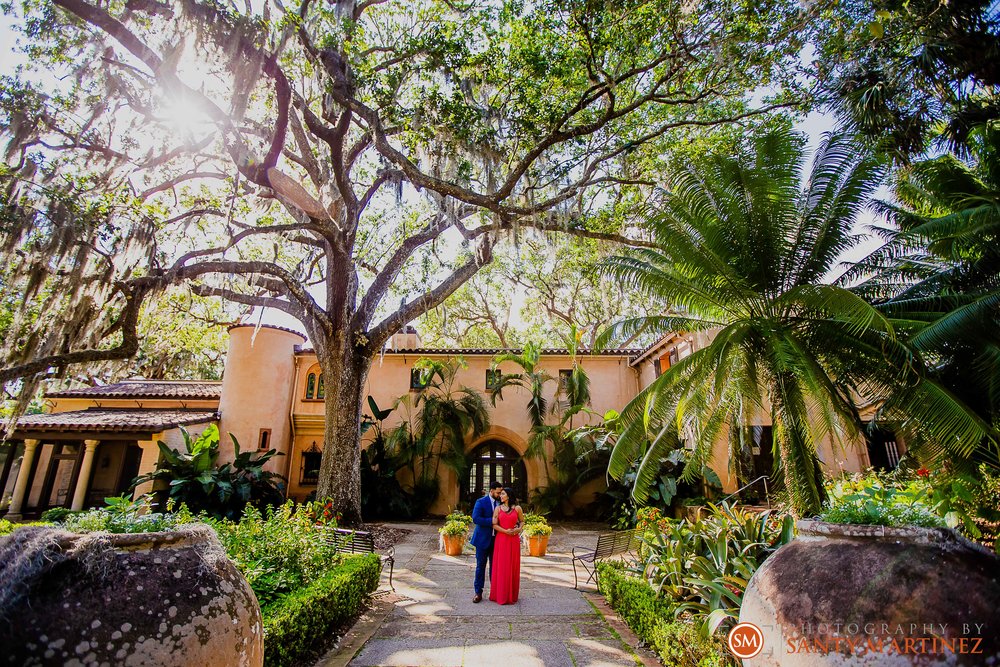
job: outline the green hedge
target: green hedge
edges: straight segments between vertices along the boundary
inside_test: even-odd
[[[629,574],[622,569],[621,563],[614,561],[597,563],[599,587],[609,604],[641,639],[657,653],[667,667],[711,667],[734,666],[738,664],[728,652],[723,641],[714,637],[708,638],[701,635],[693,624],[680,620],[675,620],[675,607],[670,601],[658,595],[644,580]]]
[[[379,556],[373,555],[350,556],[330,572],[322,575],[310,584],[283,596],[263,609],[264,637],[264,663],[270,667],[292,665],[308,657],[330,636],[331,630],[344,624],[360,612],[367,596],[378,587],[381,566]]]

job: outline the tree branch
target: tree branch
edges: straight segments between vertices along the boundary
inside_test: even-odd
[[[434,289],[407,303],[367,333],[369,350],[376,351],[382,348],[392,334],[421,314],[435,307],[441,303],[465,282],[478,272],[480,268],[491,261],[494,242],[490,237],[485,237],[480,243],[473,257],[458,268]]]

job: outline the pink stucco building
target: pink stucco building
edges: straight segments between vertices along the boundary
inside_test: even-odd
[[[306,338],[291,330],[269,326],[240,325],[230,328],[230,345],[222,382],[128,380],[112,385],[49,393],[49,412],[21,417],[11,440],[0,446],[0,510],[7,508],[9,518],[33,516],[50,507],[63,506],[75,509],[101,505],[105,497],[125,493],[135,476],[154,470],[159,454],[157,441],[182,448],[180,426],[195,434],[215,422],[222,433],[233,432],[243,448],[278,449],[283,455],[268,464],[288,479],[288,496],[302,501],[315,489],[323,443],[324,422],[321,373],[314,353],[305,346]],[[524,408],[528,394],[508,389],[492,411],[491,431],[465,444],[474,462],[469,479],[460,480],[442,466],[439,497],[430,512],[441,515],[497,477],[526,491],[547,485],[545,467],[539,459],[522,458],[531,428]],[[591,379],[591,409],[595,415],[622,408],[671,364],[706,343],[707,335],[670,334],[645,350],[621,350],[577,356]],[[409,391],[419,391],[412,381],[413,364],[422,358],[444,359],[461,354],[468,365],[458,375],[458,383],[486,393],[490,364],[500,349],[435,349],[423,347],[416,332],[410,327],[396,335],[371,370],[366,391],[384,408]],[[894,466],[900,453],[892,437],[841,448],[824,442],[819,454],[828,473]],[[755,430],[761,446],[754,448],[755,471],[771,473],[769,424],[763,423]],[[567,350],[543,350],[540,364],[553,378],[572,367]],[[728,474],[727,442],[719,440],[712,464],[727,491],[736,490],[736,481]],[[566,501],[569,508],[585,506],[603,486],[603,480],[595,480]],[[233,456],[229,438],[223,435],[220,460]],[[390,427],[402,416],[395,412],[386,423]],[[512,365],[500,369],[508,373],[518,370]],[[582,416],[579,425],[597,416]]]

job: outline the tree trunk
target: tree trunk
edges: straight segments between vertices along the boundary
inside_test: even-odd
[[[338,353],[334,351],[322,352],[317,348],[319,362],[323,372],[325,388],[325,437],[316,499],[331,499],[335,510],[340,514],[340,524],[354,527],[361,523],[360,471],[360,425],[363,393],[372,360],[364,353],[360,354],[349,348]]]

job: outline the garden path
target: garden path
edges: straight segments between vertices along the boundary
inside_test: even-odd
[[[320,661],[319,666],[349,665],[353,667],[388,665],[533,667],[539,665],[554,667],[611,667],[658,663],[636,653],[634,635],[616,619],[590,585],[590,594],[574,589],[570,552],[573,546],[594,544],[601,526],[573,524],[555,526],[546,558],[522,556],[521,592],[517,605],[500,606],[485,600],[477,605],[472,602],[472,583],[475,561],[471,546],[461,557],[449,557],[438,551],[438,537],[436,524],[407,524],[398,526],[413,530],[396,548],[395,595],[386,595],[352,630],[337,649]],[[383,575],[382,588],[387,589],[387,577]]]

